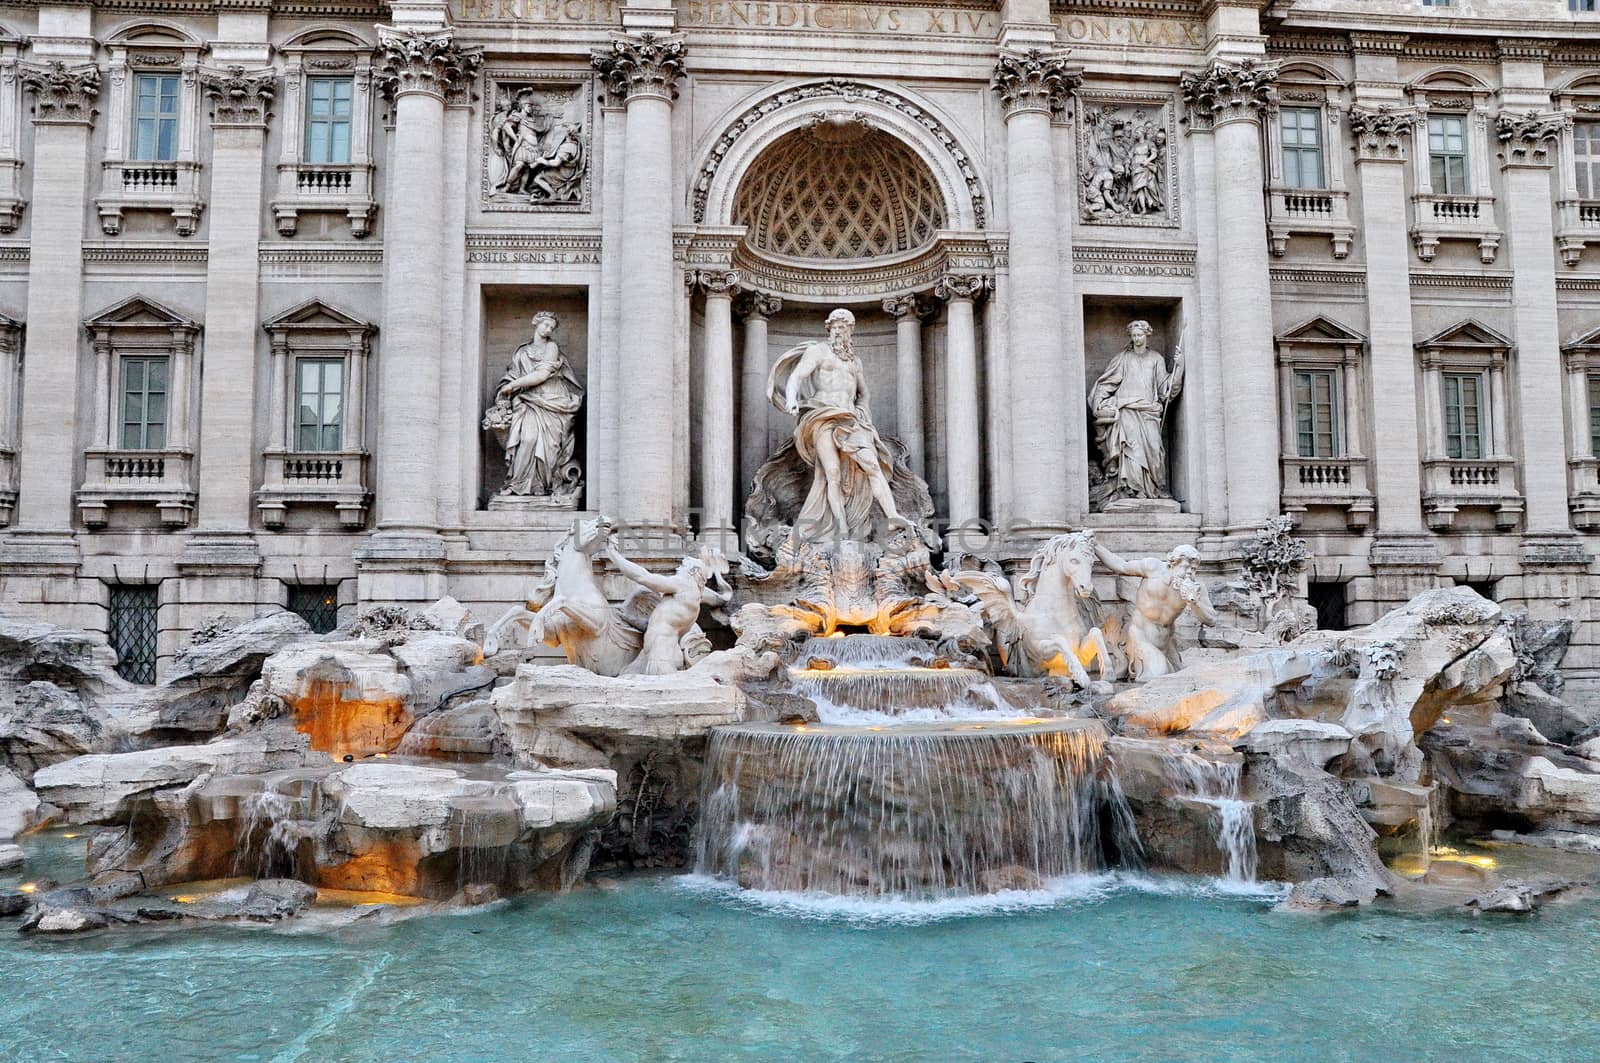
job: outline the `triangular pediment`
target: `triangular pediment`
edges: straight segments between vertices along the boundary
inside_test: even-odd
[[[1488,348],[1508,350],[1514,345],[1509,338],[1473,319],[1467,319],[1450,326],[1438,333],[1415,344],[1419,349],[1442,348]]]
[[[1300,343],[1322,343],[1346,345],[1357,345],[1365,343],[1365,337],[1339,322],[1321,314],[1287,330],[1278,336],[1279,342]]]
[[[321,329],[345,331],[352,329],[374,331],[374,326],[318,299],[312,299],[297,305],[264,322],[264,327],[269,331],[288,329]]]
[[[141,296],[134,296],[117,303],[88,319],[86,323],[91,329],[114,327],[173,327],[198,328],[198,323],[159,303]]]
[[[1595,328],[1578,336],[1564,344],[1562,350],[1568,350],[1586,348],[1595,348],[1600,347],[1600,328]]]

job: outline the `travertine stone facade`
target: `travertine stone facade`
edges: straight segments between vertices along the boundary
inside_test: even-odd
[[[811,0],[455,0],[67,3],[0,3],[0,598],[6,611],[102,630],[125,622],[129,588],[153,610],[162,661],[211,617],[330,599],[343,608],[455,596],[489,617],[514,601],[576,515],[606,512],[623,523],[632,557],[676,559],[694,538],[737,548],[753,479],[794,428],[766,394],[771,368],[839,306],[852,310],[875,431],[904,443],[908,467],[930,483],[946,544],[1024,561],[1044,535],[1088,526],[1115,552],[1142,556],[1197,541],[1207,573],[1232,572],[1237,543],[1270,515],[1290,513],[1314,549],[1308,588],[1328,619],[1360,623],[1429,586],[1469,581],[1510,606],[1580,621],[1568,673],[1579,687],[1600,685],[1600,570],[1600,18],[1558,0],[1010,0],[902,5]],[[571,440],[582,496],[505,494],[502,437],[480,423],[536,313],[553,313],[577,411]],[[1162,490],[1107,491],[1090,397],[1137,322],[1182,383],[1127,426],[1159,433]]]

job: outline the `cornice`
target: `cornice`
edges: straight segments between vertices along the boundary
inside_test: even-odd
[[[93,0],[93,7],[98,11],[134,14],[209,16],[224,12],[265,12],[277,17],[332,19],[344,17],[376,20],[388,17],[390,6],[388,0]],[[46,0],[0,0],[0,8],[37,8]]]

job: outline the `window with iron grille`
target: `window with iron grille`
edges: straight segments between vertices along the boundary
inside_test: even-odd
[[[338,595],[338,584],[291,584],[288,588],[288,610],[303,618],[315,633],[325,634],[334,630],[337,625]]]
[[[116,585],[110,587],[108,638],[118,656],[117,673],[130,682],[154,684],[156,677],[159,600],[159,587],[152,585]]]

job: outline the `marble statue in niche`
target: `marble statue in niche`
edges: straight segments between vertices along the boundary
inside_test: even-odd
[[[1111,103],[1088,109],[1080,128],[1081,215],[1085,221],[1118,224],[1171,224],[1175,219],[1169,170],[1169,138],[1164,107],[1122,107]]]
[[[541,500],[546,505],[562,508],[576,506],[582,486],[582,471],[574,456],[576,448],[575,423],[585,392],[553,336],[560,324],[554,314],[542,310],[532,318],[533,337],[518,347],[496,389],[494,404],[485,413],[482,426],[495,434],[505,452],[506,480],[489,504],[491,508],[514,508]]]
[[[1148,321],[1136,320],[1128,324],[1129,343],[1113,358],[1089,390],[1089,411],[1101,460],[1091,489],[1092,499],[1101,508],[1138,508],[1139,500],[1169,500],[1165,428],[1168,411],[1180,392],[1185,378],[1181,343],[1175,352],[1170,370],[1164,354],[1148,346],[1153,330]]]
[[[896,528],[913,527],[934,546],[926,524],[933,511],[927,487],[910,469],[905,445],[881,435],[872,421],[865,373],[853,346],[854,314],[840,307],[826,318],[827,339],[800,344],[778,357],[768,377],[768,396],[773,405],[796,418],[793,436],[757,473],[754,491],[746,508],[756,543],[772,547],[791,534],[807,542],[873,541]]]
[[[589,170],[588,133],[588,99],[584,86],[574,83],[552,84],[492,83],[494,105],[487,121],[484,199],[488,209],[586,208]]]

